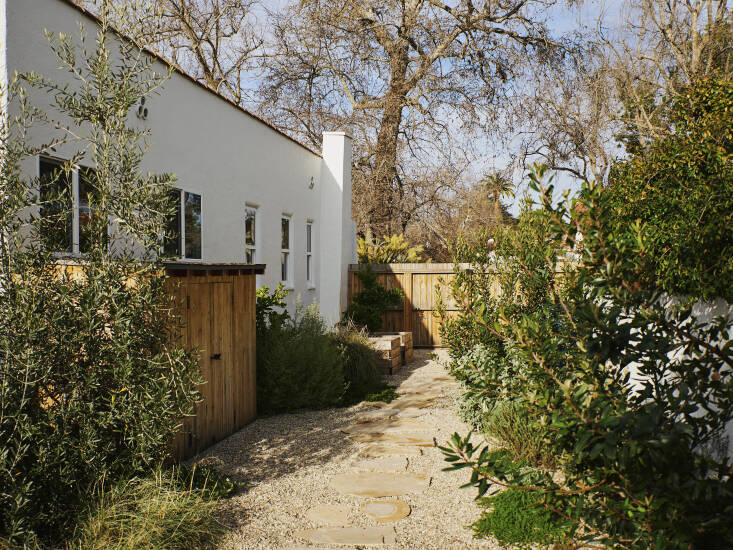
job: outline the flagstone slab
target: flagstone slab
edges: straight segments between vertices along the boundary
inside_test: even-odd
[[[379,433],[361,433],[359,434],[348,434],[348,438],[355,441],[363,443],[378,443],[382,442],[397,445],[401,445],[425,447],[434,447],[435,443],[431,435],[426,433],[391,433],[387,434]]]
[[[333,505],[321,505],[310,509],[306,513],[306,518],[314,523],[328,525],[337,525],[342,526],[348,523],[349,510],[345,506]]]
[[[410,506],[404,501],[400,499],[384,499],[382,500],[375,500],[364,503],[361,507],[362,512],[373,519],[379,522],[385,523],[398,521],[406,517],[410,514],[411,510]]]
[[[407,470],[408,461],[407,457],[395,456],[384,456],[377,458],[369,458],[357,461],[352,464],[352,468],[356,470],[370,471],[391,472],[401,472]]]
[[[330,486],[334,489],[343,494],[359,496],[367,496],[377,498],[381,497],[398,496],[421,492],[429,486],[431,478],[421,475],[405,473],[361,472],[363,473],[351,473],[335,475],[331,480]]]
[[[389,419],[366,423],[359,423],[344,427],[341,431],[351,434],[374,434],[379,433],[383,434],[398,433],[431,431],[432,427],[423,421],[412,418],[407,418],[401,419]]]
[[[390,408],[407,409],[422,409],[427,408],[433,405],[437,399],[436,397],[426,398],[417,395],[411,396],[401,397],[392,401],[390,404]]]
[[[366,446],[358,455],[359,457],[368,458],[376,458],[388,456],[401,456],[405,457],[414,456],[420,456],[423,452],[421,448],[417,446],[399,445],[392,443],[377,442]]]
[[[381,546],[387,544],[395,544],[396,541],[394,528],[388,527],[337,527],[329,528],[309,529],[295,532],[295,535],[312,543],[319,544],[324,543],[328,544]]]

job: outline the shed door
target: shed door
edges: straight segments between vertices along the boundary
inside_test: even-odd
[[[236,417],[231,412],[234,407],[234,397],[233,317],[233,284],[226,282],[206,282],[186,284],[187,304],[186,318],[187,324],[187,338],[188,348],[199,348],[201,374],[206,382],[198,388],[204,401],[197,405],[192,434],[198,441],[192,442],[197,451],[207,447],[230,434],[235,428]]]

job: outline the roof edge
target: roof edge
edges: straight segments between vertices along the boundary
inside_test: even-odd
[[[276,127],[259,116],[253,113],[220,93],[208,85],[191,76],[178,65],[165,57],[159,53],[145,47],[143,51],[155,58],[174,71],[218,98],[226,102],[233,107],[252,118],[314,155],[318,157],[322,158],[322,154]],[[74,8],[99,25],[102,21],[94,14],[78,3],[74,0],[58,0]],[[121,38],[134,43],[132,39],[124,34],[113,26],[110,26],[115,33]]]

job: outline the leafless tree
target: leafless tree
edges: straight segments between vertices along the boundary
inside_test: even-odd
[[[254,55],[264,42],[253,11],[259,0],[112,0],[115,10],[114,25],[129,37],[139,40],[180,67],[189,75],[237,103],[242,103],[245,98],[248,83],[246,79]],[[86,0],[86,6],[93,10],[98,0]]]
[[[272,16],[275,23],[271,44],[265,60],[261,112],[278,126],[318,145],[322,129],[349,126],[355,137],[354,214],[360,230],[379,234],[405,231],[427,203],[456,199],[444,190],[453,183],[434,177],[446,171],[459,170],[471,142],[471,132],[479,128],[493,129],[494,109],[510,96],[514,79],[521,73],[527,58],[548,58],[558,46],[543,23],[544,12],[555,0],[460,0],[448,3],[438,0],[303,0]],[[426,173],[433,175],[426,180],[420,176]]]

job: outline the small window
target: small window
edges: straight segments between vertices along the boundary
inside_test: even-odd
[[[170,189],[170,199],[173,203],[174,211],[166,224],[166,234],[164,239],[163,252],[167,257],[182,257],[188,259],[202,259],[202,204],[201,195],[176,189]]]
[[[312,235],[313,223],[309,221],[306,225],[306,277],[308,286],[312,287],[314,286],[313,267],[312,240]]]
[[[291,252],[290,229],[290,218],[283,216],[281,219],[281,281],[284,283],[291,283]]]
[[[41,245],[47,250],[57,252],[73,252],[72,236],[73,232],[73,172],[62,161],[41,157],[39,162],[40,212],[39,226]]]
[[[202,259],[201,229],[202,218],[201,203],[201,195],[185,192],[185,257],[193,259]]]
[[[105,247],[108,243],[108,232],[107,225],[94,217],[100,214],[94,207],[95,203],[98,199],[98,195],[96,191],[98,187],[97,174],[95,169],[87,167],[80,167],[78,179],[78,213],[79,235],[79,252],[84,253],[90,252],[96,239]],[[94,232],[100,233],[95,239]]]
[[[257,235],[257,213],[256,209],[252,207],[248,207],[245,211],[245,263],[252,264],[256,263]]]

